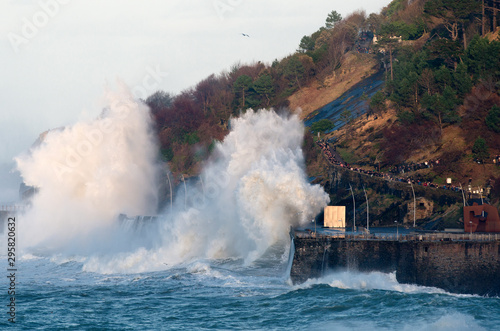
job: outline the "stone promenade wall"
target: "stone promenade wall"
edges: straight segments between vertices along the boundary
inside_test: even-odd
[[[337,238],[303,238],[294,236],[295,252],[290,275],[293,283],[300,283],[310,278],[317,278],[332,270],[339,269],[356,270],[362,272],[378,271],[385,272],[396,272],[396,277],[399,282],[427,286],[437,287],[453,293],[465,293],[485,295],[500,295],[500,241],[493,240],[489,241],[407,241],[385,240],[352,240]]]

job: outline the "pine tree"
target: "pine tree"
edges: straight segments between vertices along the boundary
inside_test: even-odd
[[[342,18],[341,14],[340,14],[334,10],[332,12],[328,14],[325,25],[327,29],[332,29],[336,24],[342,20]]]

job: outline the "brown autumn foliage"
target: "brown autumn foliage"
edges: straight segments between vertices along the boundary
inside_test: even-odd
[[[304,73],[305,77],[304,77],[306,82],[310,80],[315,74],[315,65],[312,58],[308,55],[302,54],[298,57],[304,68]]]
[[[424,10],[424,5],[427,0],[412,0],[414,1],[403,2],[403,9],[395,13],[393,20],[396,21],[400,20],[408,24],[417,23],[417,20],[422,17]]]
[[[201,123],[203,119],[203,112],[201,108],[195,103],[195,99],[191,90],[184,92],[176,98],[173,104],[169,109],[168,116],[169,114],[169,126],[179,133],[183,131],[189,132],[193,131],[197,129]]]
[[[456,173],[460,173],[460,162],[465,155],[465,151],[457,148],[453,148],[444,151],[441,155],[439,159],[440,163],[434,166],[435,172],[439,175],[445,174],[449,174],[450,170]],[[453,168],[449,168],[452,163],[454,166]]]
[[[306,131],[304,135],[304,139],[302,147],[303,152],[305,160],[307,160],[307,173],[311,175],[315,175],[322,172],[327,166],[328,168],[328,163],[324,157],[321,150],[318,145],[315,144],[313,137],[310,131]]]
[[[486,140],[489,147],[496,150],[500,149],[500,134],[494,132],[488,129],[485,123],[485,119],[488,113],[493,106],[496,105],[500,106],[500,95],[495,91],[495,87],[489,81],[484,81],[472,88],[471,92],[465,97],[463,105],[459,109],[460,113],[464,116],[461,125],[464,131],[468,133],[465,138],[467,142],[471,144],[480,136]]]
[[[263,63],[259,61],[259,62],[253,64],[247,65],[236,65],[236,70],[232,72],[231,77],[232,81],[231,83],[235,81],[239,76],[244,75],[250,76],[254,81],[266,67]]]
[[[354,46],[355,39],[357,35],[357,31],[355,31],[354,27],[348,24],[344,21],[341,21],[335,30],[332,34],[329,44],[328,51],[328,56],[330,67],[333,71],[334,70],[340,67],[343,61],[346,52]]]
[[[366,12],[363,10],[358,10],[347,16],[344,20],[346,24],[352,26],[357,31],[363,31],[367,30],[366,19]]]
[[[168,147],[172,145],[174,136],[173,131],[173,129],[169,127],[168,127],[161,129],[158,135],[159,135],[159,138],[160,146],[164,147]]]
[[[223,129],[221,126],[217,125],[212,125],[214,124],[207,122],[203,122],[198,129],[199,136],[201,141],[212,141],[213,139],[218,141],[222,141],[227,133],[227,130]]]
[[[429,122],[421,122],[408,126],[402,125],[399,123],[395,123],[391,126],[383,130],[384,139],[381,148],[383,152],[385,165],[393,165],[405,163],[410,158],[414,152],[419,151],[427,146],[438,143],[440,140],[439,128]]]
[[[307,132],[304,134],[303,151],[305,159],[315,159],[318,155],[318,153],[316,149],[315,150],[315,145],[313,137],[311,133]]]
[[[197,103],[201,105],[204,113],[205,114],[212,109],[209,107],[212,102],[212,100],[217,92],[216,87],[217,80],[214,74],[213,74],[208,77],[197,84],[195,88],[193,93]]]
[[[374,33],[380,29],[381,25],[385,22],[386,18],[382,15],[381,14],[371,13],[366,20],[366,26],[368,30]]]
[[[368,29],[365,11],[357,11],[345,18],[332,29],[315,32],[316,48],[326,45],[316,54],[293,54],[269,65],[259,62],[244,65],[237,63],[229,71],[210,75],[196,84],[193,88],[184,91],[167,102],[152,102],[148,103],[155,123],[162,152],[167,160],[171,162],[172,169],[178,172],[191,173],[200,160],[200,155],[205,155],[214,140],[222,140],[227,131],[227,124],[231,116],[237,116],[241,105],[236,96],[233,88],[236,80],[243,75],[249,76],[253,83],[263,75],[270,75],[272,83],[271,93],[250,87],[248,93],[254,107],[270,106],[277,109],[289,106],[288,96],[295,90],[315,79],[321,79],[331,74],[342,65],[346,53],[354,48],[359,31]],[[159,90],[160,101],[162,95]]]
[[[498,203],[500,200],[500,175],[499,177],[493,178],[491,178],[492,188],[492,192],[493,203]]]
[[[209,107],[213,110],[212,112],[217,119],[228,119],[231,113],[231,105],[233,101],[234,97],[231,87],[232,83],[230,82],[230,78],[228,73],[223,72],[216,77],[216,81],[214,83],[214,88],[216,92],[212,97],[210,101]]]

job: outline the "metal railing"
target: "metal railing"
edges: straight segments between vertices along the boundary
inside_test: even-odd
[[[26,210],[26,206],[22,205],[0,205],[0,211],[9,212],[22,212]]]
[[[312,239],[324,241],[335,239],[352,240],[392,241],[424,241],[428,242],[447,241],[500,241],[500,234],[496,233],[471,233],[461,233],[457,234],[449,233],[403,234],[390,233],[378,234],[344,234],[342,233],[327,235],[311,232],[312,233],[304,232],[295,232],[295,237],[303,239]]]

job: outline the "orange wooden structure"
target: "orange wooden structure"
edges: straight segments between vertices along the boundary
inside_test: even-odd
[[[478,205],[477,203],[474,203],[473,206],[464,206],[464,232],[482,232],[491,233],[500,232],[500,219],[498,211],[494,206],[487,204]]]

